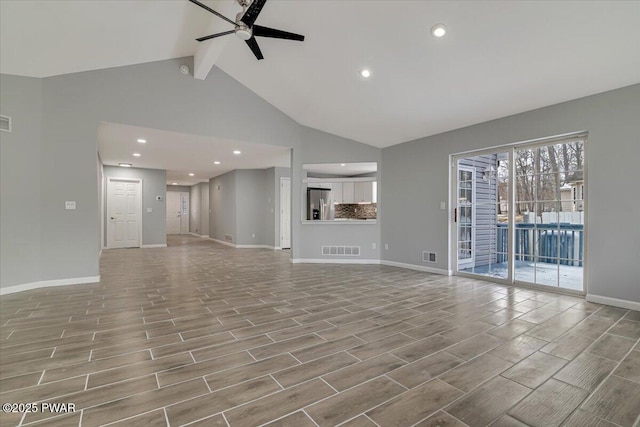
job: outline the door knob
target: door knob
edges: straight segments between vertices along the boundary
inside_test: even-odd
[[[115,217],[110,217],[111,220],[115,220]]]

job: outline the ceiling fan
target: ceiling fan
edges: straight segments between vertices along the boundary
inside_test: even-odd
[[[253,0],[249,6],[250,0],[237,0],[244,10],[237,14],[235,22],[197,0],[188,0],[235,26],[233,30],[226,31],[202,37],[195,39],[199,42],[235,33],[238,38],[244,40],[258,60],[265,59],[255,38],[256,36],[300,41],[304,41],[305,36],[297,34],[271,28],[255,25],[254,24],[265,4],[267,0]]]

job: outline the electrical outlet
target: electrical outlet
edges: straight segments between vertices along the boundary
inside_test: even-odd
[[[386,242],[384,246],[385,250],[389,250],[389,246],[388,243],[387,244]]]
[[[254,233],[252,233],[251,237],[252,235],[252,239],[253,237],[255,240],[256,234]]]
[[[153,212],[152,208],[147,208],[146,211],[148,213],[152,213]]]
[[[377,248],[377,244],[376,243],[372,243],[372,245],[371,245],[374,250]]]
[[[65,201],[65,209],[68,210],[75,210],[76,208],[76,202],[74,201]]]
[[[446,202],[442,201],[440,203],[440,210],[446,210]]]

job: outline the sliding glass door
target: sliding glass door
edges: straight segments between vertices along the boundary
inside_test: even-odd
[[[583,275],[585,243],[584,233],[585,215],[585,182],[584,171],[585,135],[542,143],[512,146],[506,149],[485,151],[469,156],[454,156],[455,179],[456,203],[454,216],[456,271],[460,273],[478,275],[512,283],[558,287],[581,292],[585,289]]]

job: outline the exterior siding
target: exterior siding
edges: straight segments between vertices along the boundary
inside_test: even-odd
[[[475,225],[474,229],[475,235],[475,250],[474,254],[475,258],[475,266],[481,266],[496,262],[496,256],[495,252],[496,248],[497,206],[497,186],[496,179],[492,178],[485,181],[484,176],[485,171],[492,167],[496,170],[498,167],[496,154],[492,154],[460,159],[458,165],[474,168],[475,172]]]

